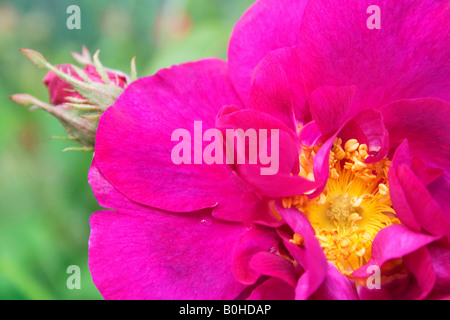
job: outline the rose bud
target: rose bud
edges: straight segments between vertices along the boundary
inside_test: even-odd
[[[57,118],[68,134],[68,137],[53,137],[58,139],[77,141],[82,147],[71,147],[64,150],[74,150],[93,151],[99,118],[117,99],[122,93],[128,84],[137,79],[134,58],[131,63],[131,77],[121,72],[103,67],[98,57],[99,51],[96,52],[92,58],[88,50],[84,46],[82,54],[72,53],[75,60],[84,65],[84,69],[70,63],[54,66],[47,61],[42,54],[30,49],[19,49],[34,65],[49,71],[43,80],[49,92],[49,104],[27,94],[16,94],[9,97],[18,104],[32,107],[29,109],[43,109]]]
[[[81,99],[83,99],[83,97],[75,91],[71,85],[59,77],[53,72],[49,71],[43,80],[43,81],[49,92],[49,100],[52,105],[58,105],[70,102],[65,98],[70,97]],[[107,75],[111,82],[123,89],[129,81],[128,76],[118,71],[111,71],[107,70]],[[88,64],[83,70],[92,82],[104,83],[101,78],[96,69],[92,64]],[[71,74],[76,79],[82,81],[82,78],[78,75],[70,64],[63,64],[55,67],[67,74]]]

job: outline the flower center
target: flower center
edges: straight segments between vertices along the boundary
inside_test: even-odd
[[[355,139],[348,140],[342,147],[342,140],[337,137],[332,148],[329,161],[330,173],[325,189],[317,198],[310,199],[305,195],[283,199],[283,206],[287,208],[294,207],[307,217],[315,231],[315,235],[324,251],[325,255],[329,262],[336,266],[340,272],[347,276],[370,260],[372,242],[378,232],[389,225],[400,223],[395,215],[390,198],[387,175],[391,160],[385,159],[373,164],[366,164],[365,160],[369,155],[367,145],[358,143]],[[318,147],[312,149],[304,148],[300,158],[300,175],[312,179],[312,163]],[[291,241],[299,246],[303,244],[301,235],[295,234]]]

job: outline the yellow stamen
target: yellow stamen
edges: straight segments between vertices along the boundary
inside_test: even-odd
[[[340,272],[348,276],[355,270],[369,261],[371,257],[371,248],[374,237],[382,229],[390,225],[400,223],[395,215],[389,195],[389,187],[387,178],[390,162],[387,158],[373,164],[366,164],[365,161],[368,156],[368,148],[366,144],[361,144],[355,139],[349,139],[342,148],[342,140],[338,138],[334,142],[329,158],[330,172],[327,184],[323,192],[317,197],[309,200],[305,195],[282,199],[283,206],[287,208],[294,207],[307,216],[315,232],[316,237],[324,251],[329,262],[336,266]],[[300,176],[313,178],[313,169],[312,164],[318,147],[313,148],[303,148],[300,158]],[[303,246],[303,238],[295,233],[291,242]]]
[[[359,144],[357,140],[355,139],[351,139],[346,142],[344,147],[346,152],[350,153],[357,150],[359,146]]]
[[[290,242],[294,244],[299,246],[303,246],[304,240],[302,236],[296,233],[293,235],[293,239],[290,240]]]

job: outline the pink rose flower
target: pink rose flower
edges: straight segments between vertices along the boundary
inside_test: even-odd
[[[236,25],[229,46],[228,62],[217,59],[206,59],[160,70],[156,75],[134,81],[100,118],[89,182],[100,205],[110,209],[95,213],[90,220],[92,230],[89,245],[89,265],[94,282],[105,299],[437,299],[450,297],[450,161],[450,61],[450,12],[448,1],[377,1],[381,11],[381,29],[368,29],[366,23],[369,1],[344,1],[260,0],[249,9]],[[175,144],[171,138],[174,131],[182,127],[195,136],[194,121],[201,121],[203,130],[252,129],[276,129],[279,135],[279,168],[275,175],[261,175],[260,164],[175,164],[170,157]]]

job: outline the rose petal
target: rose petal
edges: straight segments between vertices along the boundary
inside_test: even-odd
[[[321,285],[325,279],[328,271],[328,263],[322,250],[315,236],[314,230],[306,217],[293,208],[289,209],[284,208],[281,204],[277,202],[276,207],[279,213],[294,232],[302,236],[304,240],[304,248],[301,248],[288,241],[283,241],[286,247],[297,261],[301,264],[305,271],[297,282],[296,293],[296,299],[303,300],[308,299]]]
[[[227,164],[183,164],[177,165],[172,161],[171,152],[176,143],[171,141],[173,132],[177,129],[186,129],[194,142],[194,121],[201,121],[202,129],[214,128],[216,115],[223,105],[240,103],[227,77],[226,63],[215,58],[182,65],[159,71],[155,76],[140,79],[129,86],[112,107],[107,110],[101,117],[97,134],[95,160],[98,167],[107,180],[120,192],[135,202],[169,211],[188,212],[216,206],[214,214],[230,220],[240,220],[254,208],[258,198]]]
[[[372,258],[370,262],[352,273],[352,276],[359,278],[366,278],[368,274],[367,269],[370,265],[374,264],[380,266],[389,260],[403,257],[439,239],[439,237],[416,232],[403,225],[392,225],[379,231],[374,240],[372,246]]]
[[[443,169],[448,172],[450,171],[450,146],[448,142],[450,141],[450,104],[441,100],[426,98],[427,99],[405,100],[401,100],[385,106],[380,110],[383,114],[385,124],[390,136],[391,147],[397,147],[403,140],[407,139],[410,149],[411,156],[420,158],[425,164]]]
[[[310,112],[306,102],[306,94],[303,86],[303,82],[299,68],[299,63],[298,54],[295,48],[284,48],[272,51],[259,63],[255,69],[249,96],[248,107],[252,109],[264,111],[276,117],[295,132],[297,131],[297,122],[304,124],[308,123],[311,119]]]
[[[326,277],[324,281],[317,291],[315,292],[311,298],[313,300],[358,300],[359,298],[354,283],[350,279],[339,272],[335,266],[329,264],[328,268],[328,272]]]
[[[280,280],[276,278],[270,278],[265,281],[260,285],[255,288],[251,294],[246,300],[293,300],[295,296],[294,290],[291,286]]]
[[[105,208],[116,209],[130,209],[142,211],[146,211],[146,207],[130,200],[122,194],[113,186],[107,181],[103,175],[99,170],[94,160],[88,172],[88,182],[90,185],[99,205]]]
[[[411,3],[406,1],[348,1],[344,3],[336,1],[316,1],[310,0],[305,8],[301,25],[298,42],[302,71],[308,93],[322,86],[349,86],[354,85],[358,88],[354,103],[361,108],[379,107],[395,100],[406,98],[434,97],[449,100],[450,70],[449,56],[450,28],[448,22],[450,15],[449,2],[429,0]],[[366,23],[371,21],[372,11],[367,12],[370,6],[375,4],[380,8],[381,30],[369,29]]]
[[[246,100],[250,91],[253,70],[266,55],[273,50],[296,45],[304,8],[307,1],[299,0],[286,0],[282,2],[275,0],[261,0],[254,3],[236,24],[230,40],[228,52],[228,57],[230,69],[230,76],[236,89],[239,93],[244,102]]]
[[[351,115],[352,112],[351,107],[352,101],[356,91],[356,87],[353,86],[349,87],[334,87],[326,86],[324,87],[320,87],[312,92],[309,100],[312,118],[324,136],[328,136],[336,132]]]
[[[428,232],[435,235],[445,235],[450,236],[450,226],[439,206],[437,203],[423,184],[415,175],[409,167],[402,163],[397,170],[397,178],[404,192],[405,196],[414,215],[415,219],[422,228]]]
[[[182,215],[156,211],[142,213],[134,211],[119,210],[115,212],[103,211],[94,214],[90,221],[92,230],[89,242],[89,265],[93,280],[105,299],[232,299],[238,296],[244,287],[236,281],[231,271],[231,261],[233,246],[246,229],[241,226],[222,222],[211,218],[209,214]]]
[[[253,255],[249,263],[250,268],[258,272],[263,275],[275,277],[286,282],[288,284],[295,288],[296,284],[296,275],[295,268],[292,262],[276,254],[268,252],[260,252]]]
[[[438,290],[449,291],[450,285],[450,248],[438,245],[436,242],[426,247],[427,248],[431,258],[431,262],[436,276],[436,287]]]
[[[408,255],[403,258],[403,262],[405,266],[414,276],[417,282],[416,290],[411,290],[406,298],[415,299],[420,300],[425,298],[432,290],[435,284],[436,280],[436,275],[432,266],[431,259],[427,249],[424,247]]]
[[[236,243],[233,255],[232,270],[237,280],[244,284],[249,285],[256,283],[256,282],[261,275],[261,273],[254,269],[250,268],[250,261],[254,255],[260,252],[267,252],[276,250],[279,240],[276,236],[276,233],[272,230],[260,227],[254,227],[246,232]]]

